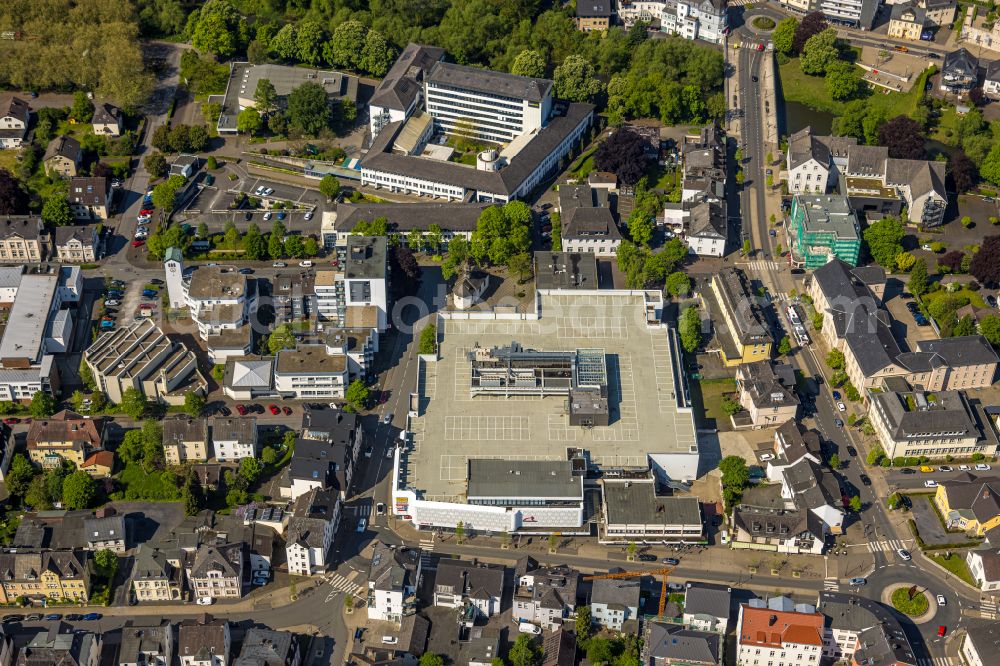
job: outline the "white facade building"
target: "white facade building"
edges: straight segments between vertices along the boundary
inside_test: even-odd
[[[985,666],[994,662],[1000,651],[1000,626],[996,622],[986,625],[969,628],[961,646],[961,653],[967,666]]]
[[[258,450],[257,441],[257,428],[256,417],[214,417],[210,423],[212,440],[215,458],[220,462],[232,461],[237,462],[244,458],[257,457]]]
[[[274,365],[274,388],[277,393],[287,398],[309,400],[319,398],[343,398],[349,381],[347,357],[343,355],[331,355],[327,354],[325,345],[303,345],[294,350],[282,350],[276,355]]]
[[[295,575],[315,575],[327,569],[330,547],[340,521],[340,500],[335,492],[317,489],[313,489],[296,500],[286,535],[286,556],[289,573]]]
[[[29,124],[31,111],[28,103],[16,97],[11,97],[0,106],[0,149],[17,149],[21,148]]]
[[[665,32],[678,35],[690,40],[697,39],[717,44],[722,43],[728,30],[728,10],[726,0],[678,0],[675,2],[666,2],[661,13],[661,29]]]
[[[416,601],[416,588],[420,577],[421,561],[419,551],[403,548],[391,547],[376,541],[372,557],[368,582],[369,590],[368,616],[370,620],[379,620],[400,623],[404,615],[408,615],[415,611]]]
[[[795,609],[790,600],[784,597],[769,599],[768,606],[759,600],[753,600],[754,605],[740,604],[737,634],[737,663],[743,666],[767,666],[774,663],[783,666],[820,666],[823,647],[823,633],[825,617],[810,607]]]
[[[593,623],[600,627],[613,631],[622,631],[624,622],[638,618],[640,595],[640,584],[638,580],[632,579],[599,579],[593,581],[590,605]]]
[[[185,303],[198,328],[199,334],[202,340],[207,340],[212,336],[239,329],[247,325],[249,315],[256,303],[255,290],[251,289],[247,276],[227,267],[203,267],[194,271],[185,289]]]
[[[983,592],[1000,590],[1000,550],[994,547],[980,550],[971,550],[967,553],[966,562],[973,577],[980,588]]]

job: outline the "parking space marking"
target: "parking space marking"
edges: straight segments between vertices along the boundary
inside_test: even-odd
[[[562,414],[547,414],[547,420],[548,438],[552,441],[562,441],[569,442],[577,440],[577,428],[569,426],[566,416]]]
[[[593,317],[562,317],[556,318],[557,324],[557,339],[590,339],[594,338],[601,339],[612,337],[619,339],[628,339],[628,325],[626,320],[622,317],[591,316]]]
[[[445,441],[463,441],[467,440],[484,441],[522,441],[530,439],[530,421],[528,417],[518,416],[447,416],[445,423]]]
[[[650,335],[650,341],[653,354],[654,366],[654,374],[656,385],[658,406],[660,414],[670,414],[674,412],[676,403],[674,370],[669,349],[669,339],[663,331],[653,331]]]

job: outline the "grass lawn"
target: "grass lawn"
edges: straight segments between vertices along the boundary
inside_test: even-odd
[[[0,168],[6,169],[12,173],[14,173],[17,163],[16,157],[19,151],[12,149],[5,150],[0,150]]]
[[[596,146],[581,155],[576,162],[572,165],[570,169],[577,179],[586,179],[594,169],[594,154],[596,151]]]
[[[847,103],[834,100],[827,94],[823,77],[806,75],[801,70],[798,58],[792,58],[786,64],[779,66],[779,71],[782,93],[786,101],[798,102],[810,108],[839,115],[844,112]],[[930,70],[927,70],[917,78],[912,89],[907,93],[896,93],[884,94],[875,90],[866,100],[866,104],[873,109],[883,109],[889,119],[898,115],[912,115],[924,93],[924,89]]]
[[[935,562],[964,581],[974,586],[978,586],[971,573],[967,565],[964,557],[956,554],[951,554],[950,556],[944,555],[927,555]]]
[[[909,588],[904,587],[896,590],[892,595],[891,601],[894,608],[902,613],[911,617],[917,617],[923,615],[927,610],[929,606],[929,601],[924,593],[916,593],[911,600],[909,597]]]
[[[714,420],[716,428],[721,431],[727,431],[732,429],[731,420],[722,407],[722,401],[724,394],[731,393],[736,390],[736,384],[734,380],[729,378],[700,381],[691,380],[692,394],[692,400],[695,404],[696,414],[699,399],[704,416],[702,420],[709,423]]]
[[[922,299],[929,309],[931,303],[936,299],[946,295],[957,296],[967,298],[972,305],[977,308],[987,308],[989,307],[978,293],[969,289],[964,288],[954,292],[949,292],[945,289],[941,289],[937,291],[926,294]]]
[[[124,470],[119,474],[119,480],[125,487],[125,500],[176,501],[180,499],[180,490],[174,482],[176,476],[170,472],[164,472],[148,474],[140,464],[133,463],[126,466]]]
[[[942,111],[937,126],[931,134],[931,139],[936,140],[949,145],[955,141],[955,136],[957,125],[959,119],[955,107],[950,107]]]

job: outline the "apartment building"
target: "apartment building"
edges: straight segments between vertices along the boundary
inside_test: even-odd
[[[886,390],[869,392],[869,419],[887,456],[919,457],[924,456],[934,459],[949,457],[968,457],[975,454],[982,454],[988,457],[996,455],[998,448],[998,437],[992,420],[978,400],[972,400],[962,391],[926,391],[912,390],[902,382],[886,382]]]
[[[8,663],[14,666],[34,666],[41,664],[63,666],[97,666],[101,663],[102,643],[102,635],[79,629],[70,631],[68,626],[58,622],[54,627],[38,631],[23,644],[15,660]]]
[[[603,31],[609,28],[614,17],[614,9],[612,0],[591,0],[577,4],[575,20],[578,30],[585,32]]]
[[[286,557],[289,573],[297,575],[315,575],[327,570],[329,550],[340,521],[340,501],[337,491],[313,489],[296,499],[293,509],[293,515],[288,524],[286,536]]]
[[[246,353],[251,333],[248,321],[249,315],[256,309],[256,286],[245,275],[225,267],[201,267],[194,271],[184,292],[185,304],[197,326],[201,340],[212,341],[213,336],[227,335],[243,341],[238,350],[240,354]],[[225,361],[225,355],[215,354],[213,358],[214,362],[221,363]],[[232,346],[228,344],[221,347]]]
[[[965,473],[954,479],[940,482],[935,492],[934,501],[949,529],[965,530],[968,534],[980,537],[1000,525],[1000,478],[993,476],[981,476],[969,473]]]
[[[185,393],[191,391],[203,394],[207,393],[207,382],[198,369],[197,357],[183,343],[171,340],[148,318],[101,335],[84,353],[84,361],[94,377],[99,389],[113,402],[120,402],[125,391],[130,388],[138,389],[148,399],[171,405],[183,405]]]
[[[719,635],[714,633],[690,629],[682,625],[652,620],[645,623],[642,644],[641,663],[650,666],[667,666],[671,664],[689,664],[693,666],[717,666],[722,663],[723,648]]]
[[[832,24],[858,28],[865,30],[871,29],[880,5],[879,0],[780,0],[780,4],[798,13],[805,14],[816,11],[821,12]]]
[[[978,79],[978,60],[966,48],[960,48],[945,55],[942,61],[940,83],[940,91],[960,96],[961,97],[967,94],[976,86]]]
[[[699,582],[687,582],[685,586],[683,625],[690,629],[709,632],[724,635],[728,633],[732,595],[732,588],[718,584]]]
[[[240,598],[247,584],[249,565],[249,546],[245,543],[229,543],[220,545],[200,544],[195,552],[191,566],[187,573],[188,581],[195,599],[210,598],[215,599]]]
[[[121,631],[121,642],[119,652],[119,666],[172,666],[174,650],[174,626],[168,622],[150,624],[128,620]]]
[[[891,6],[891,12],[887,36],[893,39],[919,41],[927,23],[926,12],[918,6],[907,4],[896,4]]]
[[[723,42],[728,31],[728,0],[671,0],[664,3],[660,15],[660,25],[663,32],[677,35],[690,40],[698,39],[708,42],[718,44]]]
[[[33,420],[29,428],[26,439],[26,446],[29,458],[33,463],[45,469],[49,469],[60,466],[65,461],[70,462],[80,468],[93,451],[103,449],[104,423],[103,419],[92,419],[68,410],[64,410],[46,419]]]
[[[97,260],[99,253],[99,246],[100,240],[95,226],[66,226],[56,228],[54,245],[57,259],[61,262],[68,263],[91,263]]]
[[[787,364],[768,360],[742,364],[737,369],[736,378],[740,404],[748,411],[752,425],[756,427],[766,427],[780,424],[796,417],[800,401],[795,391],[796,382],[794,368]]]
[[[131,582],[132,590],[138,603],[149,602],[176,601],[181,599],[184,591],[184,575],[180,550],[169,553],[147,543],[139,545],[134,557]]]
[[[26,135],[31,113],[30,107],[28,103],[16,97],[12,96],[0,102],[0,149],[20,149]]]
[[[169,465],[177,466],[187,462],[207,462],[209,455],[208,419],[179,416],[163,420],[162,425],[163,434],[162,438],[165,462]]]
[[[319,398],[343,398],[350,380],[346,355],[328,355],[325,345],[302,345],[293,350],[282,350],[277,353],[274,364],[274,388],[280,395],[293,399],[309,400]]]
[[[861,244],[860,223],[847,197],[831,195],[794,195],[792,202],[789,226],[789,238],[792,264],[797,267],[809,269],[819,268],[835,258],[856,267],[860,254]]]
[[[244,458],[258,457],[258,433],[256,416],[247,417],[213,417],[210,422],[213,455],[220,462],[238,462]]]
[[[294,500],[314,487],[326,488],[328,483],[340,496],[340,500],[344,501],[357,467],[358,457],[364,445],[364,432],[357,414],[339,410],[305,410],[302,417],[301,436],[297,441],[290,471],[290,482],[288,488],[282,485],[282,493]],[[318,471],[317,479],[313,477],[312,471]],[[324,485],[316,485],[321,479]]]
[[[972,627],[967,630],[960,649],[963,658],[969,666],[986,666],[987,662],[992,662],[1000,651],[1000,627],[995,623]]]
[[[917,666],[915,653],[896,615],[885,605],[859,595],[828,591],[821,591],[818,598],[817,611],[827,618],[823,631],[823,662],[862,664],[893,664],[899,666]]]
[[[416,589],[421,571],[421,560],[419,551],[401,547],[390,547],[380,541],[375,541],[368,580],[368,619],[400,623],[404,617],[416,612]]]
[[[71,600],[85,603],[89,599],[90,575],[86,552],[81,550],[50,550],[41,552],[16,552],[0,553],[0,571],[4,572],[0,579],[0,599],[4,603],[13,603],[19,597],[41,601],[45,599],[60,600]]]
[[[276,631],[253,626],[245,633],[239,657],[236,659],[235,666],[300,666],[302,659],[298,636],[290,632]]]
[[[100,517],[88,518],[83,521],[83,533],[87,550],[94,552],[106,549],[123,556],[127,550],[126,531],[126,526],[124,517],[120,515],[98,515]]]
[[[1000,590],[1000,551],[994,545],[990,547],[967,551],[966,563],[973,578],[978,586],[983,592],[987,592]]]
[[[519,562],[515,572],[515,588],[513,604],[513,617],[519,620],[536,624],[550,631],[557,629],[575,608],[579,576],[579,572],[565,565],[549,567],[538,567],[536,562],[528,558]]]
[[[606,188],[593,188],[587,185],[564,185],[560,186],[558,200],[561,226],[562,251],[593,254],[605,257],[614,256],[623,239],[618,226],[616,207],[617,195]]]
[[[110,206],[113,194],[110,184],[110,179],[106,177],[82,177],[78,176],[70,179],[68,198],[75,219],[86,221],[102,221],[107,220],[111,213]]]
[[[71,178],[78,175],[78,170],[81,165],[82,157],[82,149],[80,143],[74,138],[63,135],[51,140],[43,156],[42,161],[48,174],[67,178]]]
[[[821,663],[823,646],[823,633],[825,618],[810,606],[804,605],[797,608],[787,597],[775,597],[766,602],[758,599],[740,605],[736,635],[737,639],[737,663],[747,666],[762,666],[779,663],[785,666],[817,666]]]
[[[598,579],[593,581],[590,599],[592,622],[601,628],[613,631],[622,631],[628,621],[637,621],[638,616],[641,590],[640,581],[633,579]]]
[[[435,577],[435,586],[433,596],[433,605],[451,608],[460,608],[467,604],[476,609],[478,616],[487,619],[500,612],[500,606],[504,585],[505,571],[502,566],[491,565],[454,559],[443,558],[439,561]]]
[[[229,625],[226,620],[216,619],[206,615],[198,619],[181,620],[178,625],[177,653],[181,666],[230,666],[231,637]]]
[[[775,431],[774,442],[774,457],[766,463],[767,479],[773,482],[781,482],[782,476],[785,469],[803,459],[807,459],[817,464],[823,463],[822,448],[818,433],[807,429],[800,424],[798,420],[791,418],[779,426]]]
[[[0,217],[0,263],[16,264],[37,263],[42,261],[45,257],[50,238],[40,216],[30,215],[6,215]]]
[[[716,322],[718,333],[716,337],[720,346],[719,350],[725,365],[729,367],[769,359],[771,354],[772,340],[769,329],[756,295],[752,291],[745,273],[736,268],[727,268],[713,275],[711,282],[711,292],[717,305],[721,320]]]

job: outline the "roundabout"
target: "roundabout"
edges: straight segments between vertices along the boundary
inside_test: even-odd
[[[757,15],[752,18],[750,22],[753,27],[759,31],[768,32],[772,31],[776,28],[776,23],[774,19],[765,15]]]
[[[938,605],[932,594],[925,588],[918,587],[911,599],[909,594],[910,590],[915,585],[906,583],[898,583],[886,587],[882,590],[881,597],[882,603],[893,608],[910,619],[915,624],[924,624],[934,619],[938,609]]]

